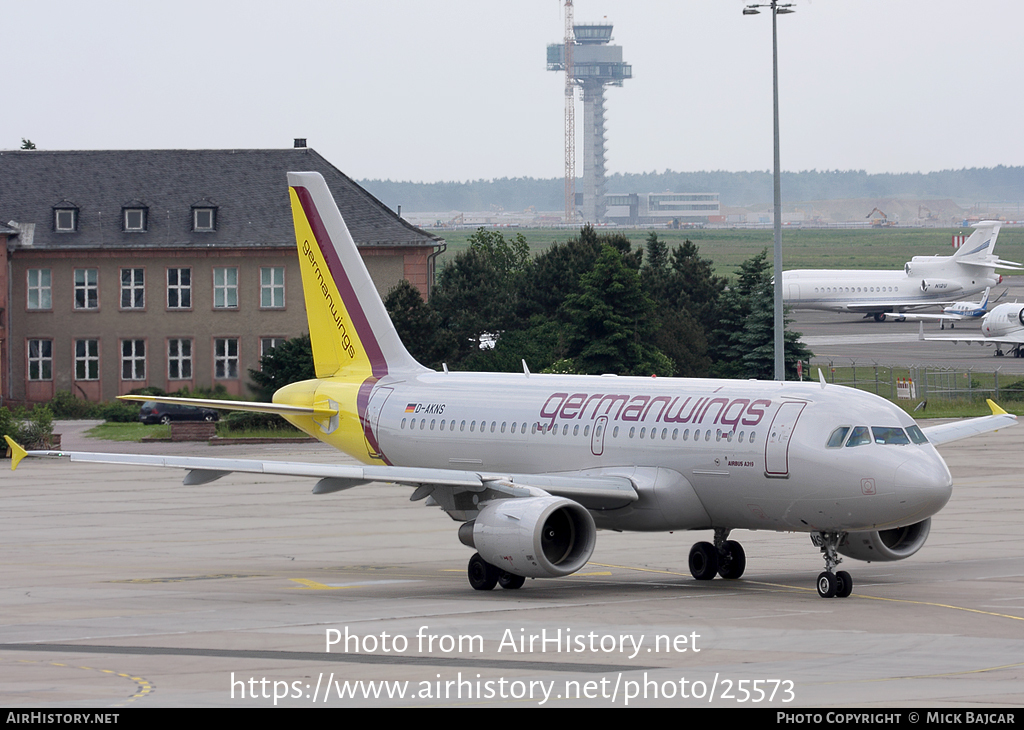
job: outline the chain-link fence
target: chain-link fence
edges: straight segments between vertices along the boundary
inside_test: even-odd
[[[850,358],[812,358],[803,379],[817,380],[819,368],[827,382],[862,389],[890,399],[907,398],[914,400],[940,399],[949,400],[1024,400],[1024,374],[1001,373],[999,368],[987,369],[960,369],[929,366],[894,366]]]

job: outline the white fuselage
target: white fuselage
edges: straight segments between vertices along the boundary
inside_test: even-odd
[[[812,309],[832,311],[877,312],[898,312],[952,300],[959,297],[972,295],[997,284],[999,280],[994,268],[960,265],[950,257],[928,257],[918,256],[906,264],[903,271],[867,270],[796,270],[783,272],[783,297],[786,304],[795,309]]]
[[[985,315],[982,321],[982,331],[985,336],[996,338],[1009,336],[1024,332],[1024,303],[1008,303],[998,305]],[[1020,337],[1024,341],[1024,334]]]
[[[507,473],[566,473],[627,476],[638,486],[640,500],[618,509],[591,511],[599,527],[634,530],[700,529],[718,527],[796,531],[864,531],[917,523],[938,511],[950,497],[952,481],[944,461],[930,443],[898,445],[871,442],[853,447],[826,448],[829,437],[839,426],[911,427],[914,419],[883,399],[857,390],[818,384],[610,377],[427,372],[401,380],[390,375],[375,385],[367,415],[383,456],[392,465]]]

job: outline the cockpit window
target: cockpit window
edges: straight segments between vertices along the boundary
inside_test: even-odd
[[[857,446],[871,443],[871,437],[868,428],[863,426],[853,427],[852,433],[846,444],[847,447],[855,447]]]
[[[887,445],[908,445],[910,441],[903,429],[898,427],[877,427],[871,427],[875,443]]]
[[[834,430],[830,436],[827,443],[827,448],[834,448],[841,447],[846,436],[850,429],[848,426],[843,426]]]
[[[906,429],[907,433],[914,444],[921,444],[928,443],[928,440],[921,430],[916,424]]]

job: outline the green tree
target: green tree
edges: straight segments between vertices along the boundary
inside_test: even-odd
[[[385,306],[400,338],[412,356],[423,365],[436,369],[453,357],[456,349],[454,337],[450,332],[440,327],[440,318],[436,311],[425,303],[419,291],[406,280],[403,280],[388,293],[384,301]]]
[[[671,375],[675,367],[670,360],[652,344],[654,302],[643,291],[639,275],[618,249],[606,243],[595,266],[581,278],[580,291],[566,298],[562,311],[568,327],[569,356],[581,371],[592,374],[613,373],[627,375]]]
[[[32,141],[22,137],[20,150],[33,150],[37,149],[35,144]]]
[[[713,260],[701,257],[698,247],[688,239],[672,250],[670,257],[672,292],[676,299],[675,306],[684,305],[705,332],[709,332],[717,325],[718,317],[717,311],[719,299],[727,283],[726,278],[714,275]]]
[[[714,276],[712,262],[699,256],[698,248],[688,240],[674,248],[671,253],[655,232],[650,232],[645,244],[646,263],[640,272],[645,291],[655,302],[653,344],[675,363],[674,375],[682,377],[706,377],[711,366],[706,334],[717,323],[717,302],[726,279]]]
[[[720,376],[771,380],[774,376],[774,292],[767,248],[741,265],[736,285],[728,289],[720,299],[720,326],[712,335],[713,371]],[[799,340],[801,334],[787,329],[784,335],[784,359],[786,379],[796,379],[796,361],[809,359],[813,355]],[[784,318],[785,325],[792,319]]]
[[[537,314],[551,318],[569,296],[580,291],[582,276],[593,269],[605,245],[610,246],[619,252],[625,264],[634,269],[639,269],[643,254],[642,250],[632,252],[630,240],[622,233],[600,234],[589,224],[581,229],[579,235],[566,242],[557,242],[533,259],[518,278],[518,319],[524,323]]]
[[[275,347],[260,359],[260,369],[248,369],[253,382],[249,387],[259,400],[268,402],[272,400],[275,391],[291,383],[316,378],[310,338],[307,334],[300,337],[289,339]]]
[[[530,252],[528,243],[522,233],[518,233],[510,240],[506,240],[502,232],[494,229],[489,230],[482,227],[469,237],[468,242],[471,248],[484,256],[499,275],[503,284],[508,284],[514,276],[524,269],[530,258]]]
[[[452,344],[449,365],[461,368],[463,361],[479,350],[481,341],[490,338],[507,329],[512,321],[514,293],[504,282],[487,253],[478,249],[470,248],[454,257],[440,272],[430,300],[430,307],[436,313],[443,337]]]

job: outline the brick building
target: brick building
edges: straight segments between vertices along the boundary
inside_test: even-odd
[[[168,391],[222,384],[233,394],[246,395],[249,368],[256,368],[262,353],[284,339],[306,333],[307,326],[285,173],[312,169],[324,175],[382,297],[404,277],[428,296],[436,255],[444,249],[444,241],[405,222],[310,148],[269,150],[0,151],[0,239],[7,264],[0,268],[0,394],[5,402],[42,402],[64,389],[89,400],[106,400],[140,387],[156,386]]]

